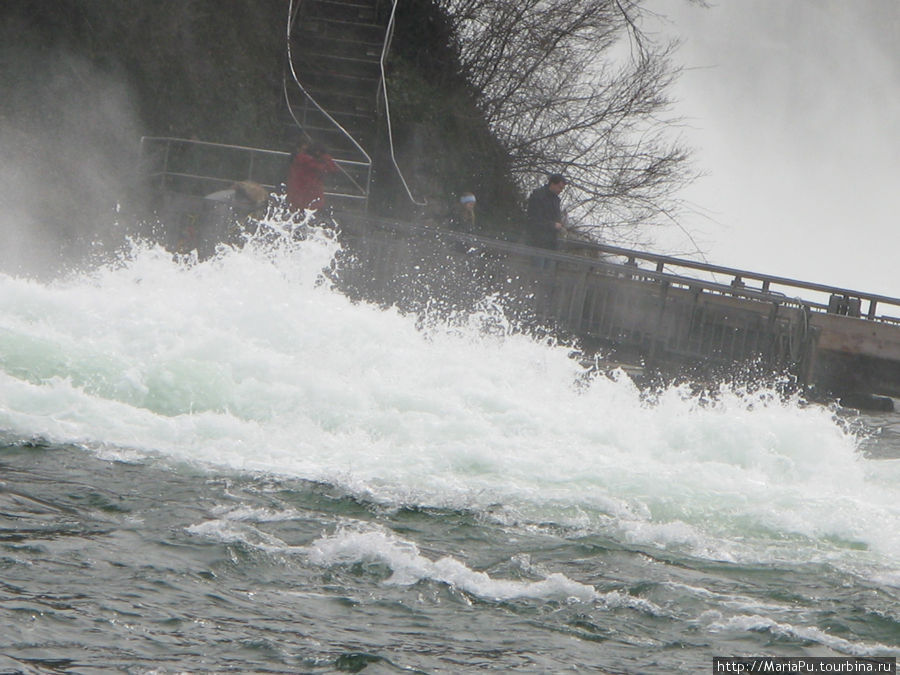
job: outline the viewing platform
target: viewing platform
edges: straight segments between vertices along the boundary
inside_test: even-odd
[[[373,217],[352,211],[337,214],[344,256],[335,282],[349,296],[415,311],[437,306],[464,310],[487,297],[500,296],[507,316],[523,325],[576,339],[584,350],[600,352],[608,361],[632,364],[650,372],[705,378],[721,377],[739,370],[787,375],[820,398],[836,397],[865,404],[867,397],[890,397],[880,402],[886,406],[900,396],[900,298],[714,265],[654,253],[567,239],[556,252],[518,243]],[[289,161],[287,153],[177,139],[147,138],[142,141],[144,171],[158,220],[165,225],[159,239],[172,251],[190,230],[200,258],[207,257],[247,213],[203,196],[238,181],[252,181],[275,192]]]
[[[582,242],[563,242],[560,251],[550,251],[519,244],[402,223],[367,219],[343,220],[342,241],[357,263],[341,271],[342,285],[359,295],[415,309],[434,297],[448,303],[469,301],[478,293],[500,293],[516,318],[551,327],[612,358],[668,373],[720,374],[738,369],[786,374],[821,397],[840,397],[857,402],[873,396],[900,397],[900,298],[714,265],[647,252]]]

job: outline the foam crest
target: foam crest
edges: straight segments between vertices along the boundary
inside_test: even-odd
[[[257,471],[331,483],[363,498],[391,506],[406,504],[487,511],[515,524],[551,522],[609,535],[633,545],[672,549],[719,560],[834,559],[885,568],[900,555],[900,462],[866,460],[856,439],[823,407],[726,386],[702,399],[686,388],[671,387],[648,401],[626,375],[590,377],[565,347],[519,334],[502,312],[502,298],[488,297],[473,311],[421,318],[347,299],[331,287],[326,273],[340,247],[329,232],[274,220],[262,224],[241,250],[222,247],[210,261],[176,258],[158,248],[138,245],[121,261],[61,282],[45,284],[0,275],[0,426],[9,436],[79,444],[112,457],[148,453],[240,471]]]
[[[496,579],[483,572],[476,571],[451,556],[445,556],[433,561],[421,554],[417,545],[380,529],[365,531],[342,530],[333,535],[320,538],[308,547],[308,556],[311,562],[323,566],[373,562],[383,564],[391,569],[392,575],[385,583],[408,587],[424,579],[443,583],[475,596],[492,601],[509,601],[523,598],[552,599],[583,602],[593,602],[601,597],[593,587],[573,581],[561,573],[552,573],[539,581],[525,581]]]
[[[806,641],[822,645],[839,653],[857,657],[882,657],[895,655],[896,651],[893,647],[880,644],[856,643],[830,634],[816,627],[799,627],[777,621],[761,615],[738,615],[723,621],[714,621],[709,624],[708,629],[713,632],[727,632],[734,631],[740,633],[747,631],[762,632],[768,632],[775,636],[787,637],[792,640]]]
[[[211,520],[189,526],[184,529],[188,534],[229,544],[240,544],[252,549],[256,549],[269,554],[275,554],[289,552],[292,548],[281,539],[245,523],[237,522],[226,518]]]

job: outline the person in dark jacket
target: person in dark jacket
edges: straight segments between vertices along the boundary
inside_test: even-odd
[[[527,203],[527,240],[531,245],[555,250],[558,246],[558,235],[565,230],[563,223],[563,217],[559,195],[568,183],[561,174],[553,174],[548,177],[548,182],[543,186],[534,190],[529,197]]]
[[[290,167],[287,185],[287,197],[290,208],[298,210],[309,209],[314,210],[322,208],[325,204],[324,191],[324,175],[338,171],[336,164],[326,152],[323,145],[315,143],[308,146],[303,144],[294,158]]]

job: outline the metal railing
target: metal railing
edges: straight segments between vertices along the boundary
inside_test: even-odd
[[[258,183],[270,191],[277,191],[286,180],[291,154],[287,152],[173,137],[145,137],[140,140],[140,155],[143,172],[157,188],[194,195],[201,195],[217,190],[229,187],[236,182],[249,181]],[[348,168],[366,166],[360,162],[338,159],[335,163],[346,172]],[[328,190],[324,193],[329,197],[348,198],[360,198],[360,196],[336,190]]]
[[[538,335],[556,334],[620,362],[644,365],[654,372],[718,378],[727,373],[742,377],[770,374],[791,375],[787,382],[817,387],[820,394],[869,393],[900,397],[900,317],[836,311],[829,303],[819,303],[799,296],[824,293],[896,309],[900,304],[897,298],[612,246],[581,247],[582,255],[386,219],[340,217],[343,253],[335,278],[347,295],[413,312],[458,311],[489,299],[500,304],[511,325]],[[725,281],[701,278],[700,272],[728,275]]]
[[[283,85],[285,100],[292,118],[299,129],[310,139],[306,129],[309,125],[307,112],[311,107],[346,138],[363,158],[358,165],[367,167],[365,186],[358,183],[349,172],[344,172],[346,177],[359,190],[356,194],[343,196],[368,199],[371,182],[372,159],[355,137],[328,112],[302,84],[295,68],[291,52],[291,36],[299,19],[302,0],[290,0],[287,34],[287,68],[293,82],[304,98],[303,111],[299,120],[292,104],[287,83],[287,75],[283,79]],[[378,88],[383,107],[388,144],[388,150],[393,167],[409,200],[417,206],[426,206],[426,202],[417,200],[414,196],[396,158],[386,74],[386,64],[396,25],[397,0],[392,0],[390,13],[379,58],[379,69],[380,79]]]
[[[301,0],[289,0],[286,39],[286,72],[283,78],[283,90],[286,104],[293,121],[308,139],[312,140],[306,129],[306,125],[297,118],[289,94],[287,78],[288,71],[294,84],[303,96],[306,104],[310,105],[347,139],[359,154],[360,160],[341,160],[336,162],[346,182],[353,187],[356,191],[337,193],[331,195],[345,198],[363,200],[367,207],[372,175],[372,158],[350,132],[343,126],[323,107],[315,99],[301,83],[294,66],[291,48],[291,37],[300,14]],[[363,173],[365,177],[361,184],[346,167],[364,167]]]
[[[900,324],[900,298],[868,293],[836,286],[765,274],[674,257],[662,254],[582,241],[565,241],[559,251],[540,249],[524,244],[390,220],[366,217],[365,227],[426,236],[438,236],[474,246],[480,249],[519,256],[539,256],[551,262],[580,268],[589,273],[593,272],[612,276],[657,282],[671,287],[755,300],[813,311],[838,313],[862,319]],[[822,293],[845,300],[855,300],[869,303],[868,312],[857,315],[844,311],[835,312],[834,302],[820,302],[800,295],[805,291]],[[688,270],[705,272],[731,278],[729,282],[703,279],[698,276],[690,276]],[[896,309],[898,316],[876,315],[878,305],[888,305]],[[639,260],[651,263],[652,267],[640,267]],[[577,249],[580,253],[566,252],[566,248]]]
[[[394,167],[407,195],[412,203],[418,206],[427,206],[426,202],[416,200],[412,193],[396,159],[393,137],[393,133],[389,99],[387,88],[386,65],[387,57],[393,37],[397,5],[397,0],[392,0],[391,11],[380,60],[381,84],[381,90],[383,94],[383,99],[388,142],[391,159]]]
[[[811,343],[808,306],[796,301],[751,290],[733,293],[729,286],[602,259],[554,251],[437,228],[367,218],[341,219],[341,235],[347,262],[339,265],[338,281],[346,294],[414,312],[475,307],[486,298],[497,299],[510,324],[539,335],[554,334],[582,340],[588,345],[612,351],[624,358],[668,368],[676,366],[730,367],[737,364],[756,363],[761,367],[803,374]]]
[[[812,310],[900,324],[900,298],[864,292],[848,288],[716,265],[655,253],[584,241],[563,240],[562,251],[549,251],[504,241],[377,218],[366,217],[366,225],[409,232],[436,233],[497,251],[531,255],[538,253],[549,260],[573,264],[606,274],[627,275],[681,287],[796,306]],[[291,155],[286,152],[171,137],[142,137],[140,144],[143,171],[159,188],[188,194],[201,195],[243,181],[254,181],[270,190],[276,190],[284,181]],[[729,284],[688,275],[687,271],[702,272],[731,278]],[[828,302],[820,302],[799,296],[803,291],[828,295]],[[897,316],[877,315],[879,304],[895,308]],[[360,164],[349,160],[336,160],[339,166]],[[650,263],[652,268],[639,267],[639,261]],[[347,196],[337,192],[325,192],[330,196]],[[868,303],[867,312],[862,312],[862,302]],[[579,254],[567,253],[566,249],[578,250]]]
[[[625,265],[636,267],[639,260],[652,263],[655,267],[655,272],[663,278],[678,276],[664,271],[673,268],[700,271],[731,277],[730,284],[713,283],[712,287],[723,289],[730,294],[753,296],[761,294],[766,297],[779,293],[799,291],[812,291],[830,296],[828,305],[804,299],[804,304],[815,310],[835,312],[836,308],[840,313],[854,315],[853,307],[857,308],[859,318],[896,322],[900,322],[900,317],[887,316],[877,317],[878,304],[891,305],[900,315],[900,298],[874,294],[832,285],[810,282],[673,257],[665,255],[582,241],[570,241],[563,244],[564,247],[576,248],[625,259]],[[860,307],[861,302],[868,302],[867,311],[863,314]],[[698,279],[692,283],[703,283]],[[779,292],[775,288],[784,289]]]

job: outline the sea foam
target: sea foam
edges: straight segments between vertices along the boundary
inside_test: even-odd
[[[858,440],[827,408],[784,399],[768,389],[746,390],[727,385],[702,398],[686,387],[669,387],[649,400],[626,376],[589,376],[567,346],[524,335],[502,313],[502,298],[491,297],[474,310],[424,322],[398,310],[350,300],[332,287],[329,273],[340,245],[328,232],[311,229],[300,239],[275,221],[240,249],[223,248],[209,261],[176,257],[156,247],[137,245],[123,260],[52,284],[0,275],[0,426],[8,438],[36,438],[98,450],[106,457],[161,456],[224,470],[270,473],[334,484],[359,497],[392,507],[407,504],[486,511],[512,524],[553,523],[611,536],[637,547],[669,548],[716,560],[843,560],[887,569],[900,554],[900,463],[865,458]],[[434,575],[450,577],[452,569],[434,570]]]

